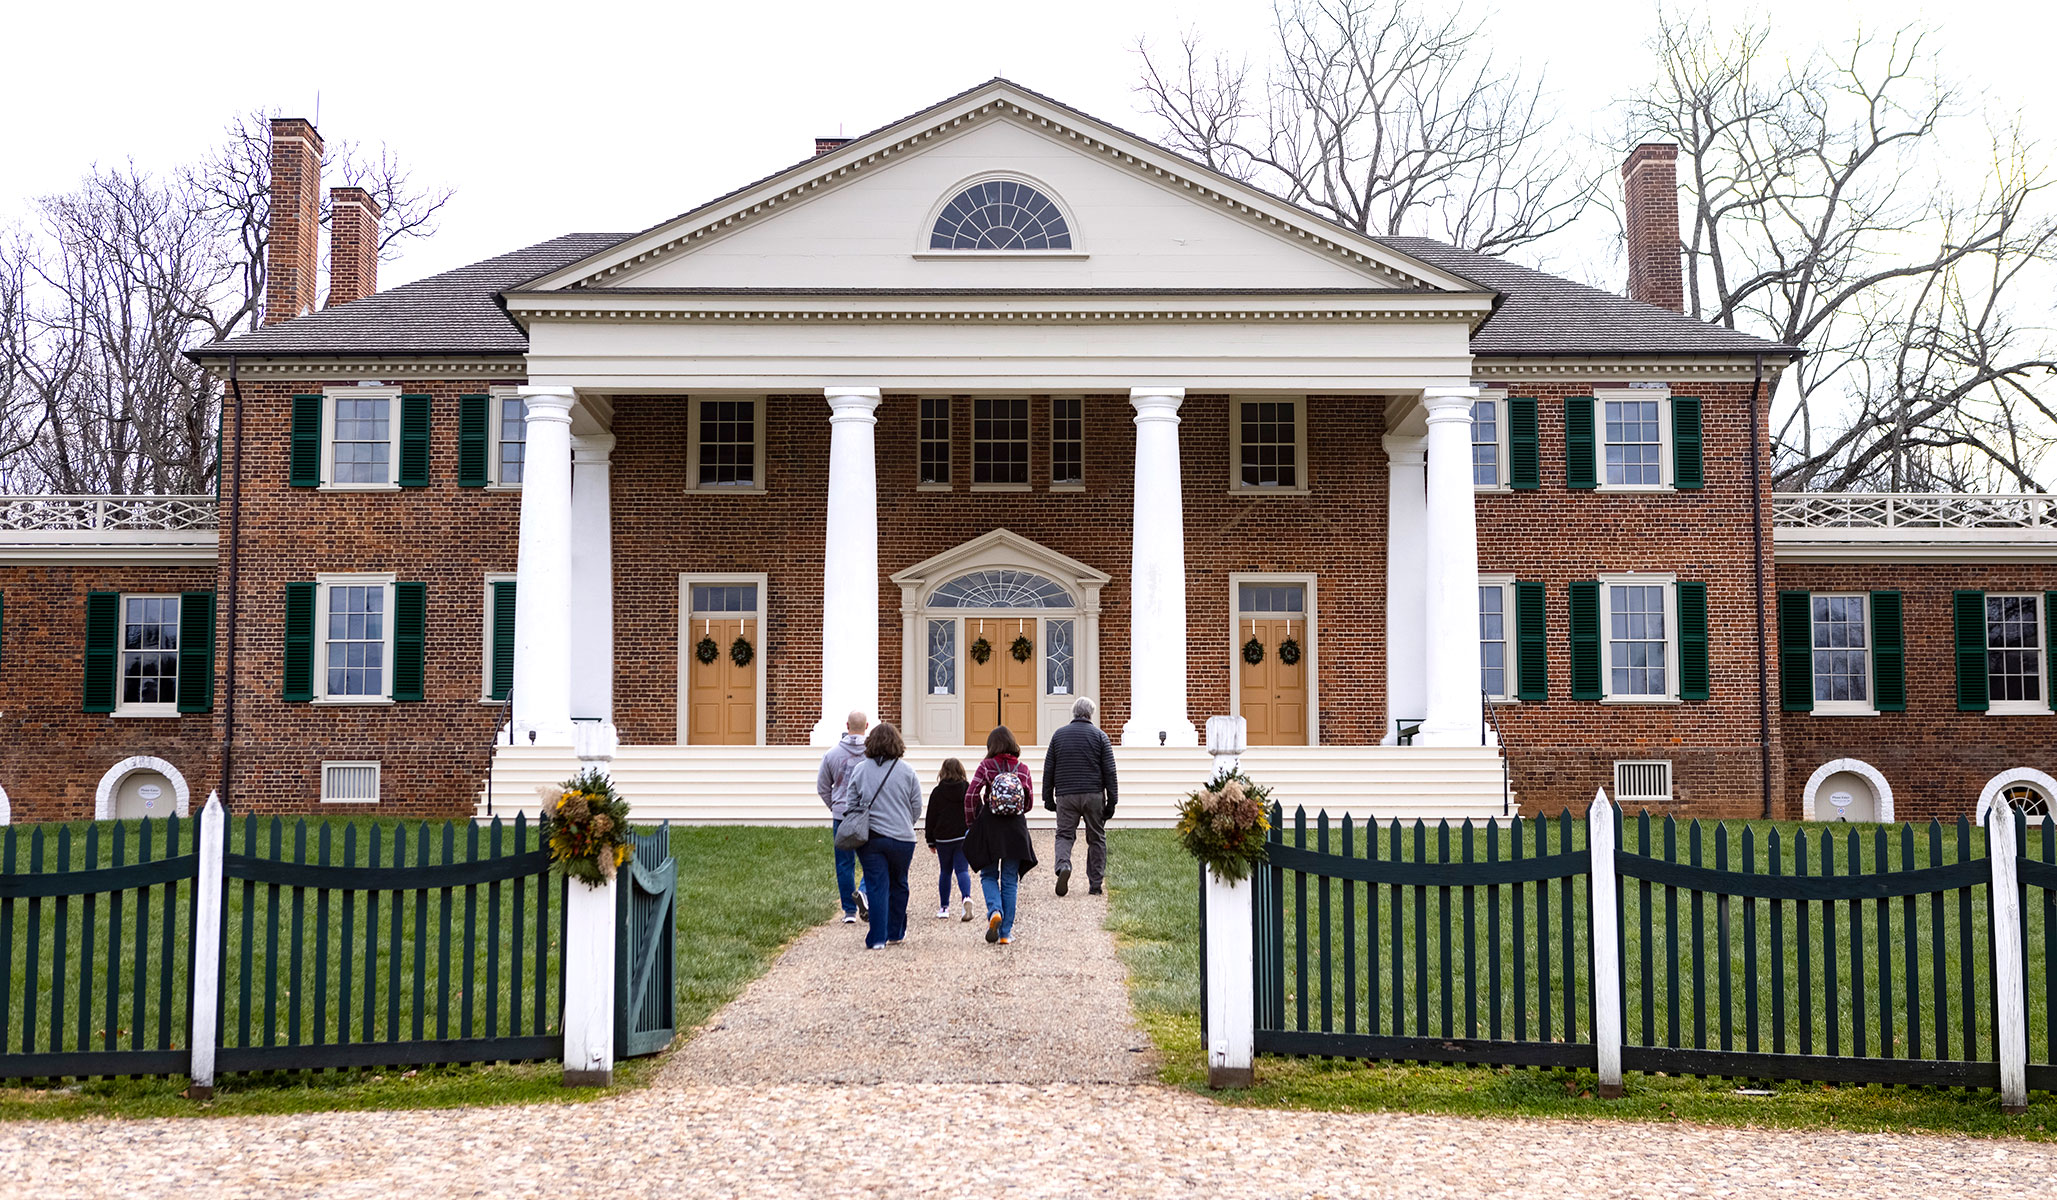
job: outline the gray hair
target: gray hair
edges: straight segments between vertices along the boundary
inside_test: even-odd
[[[1074,719],[1082,718],[1089,721],[1094,718],[1097,706],[1091,698],[1081,696],[1075,700],[1072,709],[1072,715]]]

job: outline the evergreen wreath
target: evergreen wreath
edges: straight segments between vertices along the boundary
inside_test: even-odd
[[[1265,658],[1265,649],[1261,641],[1257,637],[1251,636],[1242,647],[1242,657],[1245,662],[1251,665],[1260,664]]]
[[[1255,864],[1266,860],[1270,817],[1269,789],[1258,785],[1239,771],[1228,771],[1214,777],[1202,788],[1179,803],[1176,833],[1182,847],[1207,867],[1220,882],[1232,884],[1248,877]]]
[[[979,665],[984,665],[990,660],[992,653],[992,645],[984,636],[980,636],[968,647],[968,652],[973,661]]]
[[[716,642],[708,635],[704,634],[695,646],[695,656],[697,661],[704,665],[713,663],[719,655],[719,648]]]
[[[595,888],[614,878],[619,868],[630,860],[633,850],[629,840],[629,805],[616,791],[608,774],[590,767],[558,786],[542,785],[538,787],[542,810],[538,828],[552,859],[567,875]]]
[[[1277,652],[1279,659],[1284,665],[1291,666],[1296,665],[1301,661],[1302,651],[1299,641],[1289,636],[1280,645]]]
[[[1015,661],[1025,663],[1029,660],[1033,652],[1033,643],[1025,635],[1019,635],[1010,645],[1010,654]]]
[[[731,644],[729,651],[730,658],[736,667],[741,668],[748,667],[754,659],[754,646],[744,637],[739,635]]]

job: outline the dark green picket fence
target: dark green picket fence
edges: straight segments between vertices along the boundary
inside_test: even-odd
[[[1991,872],[1984,831],[1967,820],[1945,825],[1799,829],[1638,818],[1625,822],[1615,813],[1616,928],[1596,939],[1619,975],[1621,1065],[1629,1070],[1768,1079],[1999,1086]],[[1369,827],[1274,811],[1268,860],[1252,876],[1256,1051],[1402,1061],[1594,1067],[1593,865],[1584,817]],[[2050,1020],[2057,965],[2057,825],[2028,830],[2016,813],[2028,1086],[2057,1090],[2057,1024]]]

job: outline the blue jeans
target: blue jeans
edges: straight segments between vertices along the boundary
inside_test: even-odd
[[[857,850],[834,849],[834,860],[838,891],[843,913],[847,916],[854,916],[857,911],[857,892],[862,885],[857,881]],[[831,817],[832,840],[839,830],[840,819]]]
[[[999,937],[1010,938],[1015,918],[1019,866],[1016,860],[1006,859],[982,869],[980,873],[983,894],[989,915],[996,911],[1002,914]]]
[[[934,847],[938,863],[939,906],[946,908],[950,905],[952,880],[954,875],[959,893],[966,898],[970,897],[970,874],[964,851],[964,838],[960,838],[936,843]]]
[[[866,938],[866,947],[876,946],[905,938],[909,895],[909,871],[915,846],[914,841],[885,838],[874,835],[856,853],[863,872],[869,909],[869,926]]]

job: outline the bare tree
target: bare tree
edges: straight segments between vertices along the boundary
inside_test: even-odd
[[[1454,9],[1446,16],[1426,16],[1409,0],[1294,0],[1274,6],[1272,60],[1255,79],[1248,62],[1206,53],[1196,34],[1187,34],[1170,57],[1138,43],[1143,75],[1138,88],[1175,149],[1362,233],[1433,235],[1468,249],[1498,254],[1533,243],[1572,224],[1590,199],[1599,177],[1581,174],[1554,129],[1542,80],[1498,67],[1477,23]]]
[[[1990,154],[1968,172],[1948,154],[1966,120],[1920,29],[1879,36],[1860,33],[1840,49],[1788,57],[1772,49],[1770,25],[1756,22],[1719,36],[1708,22],[1660,9],[1655,45],[1663,76],[1627,102],[1631,138],[1679,142],[1688,310],[1698,317],[1802,347],[1808,354],[1788,373],[1775,429],[1775,485],[1784,488],[1917,490],[2003,487],[2039,489],[2038,472],[2057,428],[2047,389],[2057,349],[2046,332],[2019,323],[2017,306],[2048,280],[2057,234],[2047,211],[2048,173],[2018,129],[1987,130]],[[1952,185],[1967,176],[1977,182],[1968,192]]]

